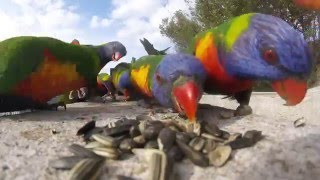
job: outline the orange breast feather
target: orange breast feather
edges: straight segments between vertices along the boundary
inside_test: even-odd
[[[76,69],[76,65],[69,63],[61,63],[47,50],[43,53],[45,54],[43,63],[37,68],[37,71],[33,72],[30,76],[17,85],[14,89],[15,93],[18,95],[29,97],[32,97],[33,100],[40,103],[44,103],[56,96],[72,90],[74,89],[78,89],[86,85],[84,78],[80,76]]]

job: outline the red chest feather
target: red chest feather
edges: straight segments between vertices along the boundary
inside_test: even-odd
[[[224,93],[232,94],[238,92],[251,88],[253,83],[249,80],[241,80],[233,77],[227,74],[227,73],[219,61],[218,51],[214,43],[214,37],[211,32],[206,35],[206,36],[201,39],[198,40],[195,47],[195,56],[200,59],[203,65],[204,63],[205,68],[209,75],[209,78],[207,82],[206,81],[206,86],[210,86]]]

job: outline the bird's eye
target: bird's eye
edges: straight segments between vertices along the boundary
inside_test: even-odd
[[[272,49],[266,49],[265,51],[264,49],[263,56],[264,60],[271,64],[273,64],[277,63],[278,59],[277,53]]]
[[[160,74],[156,73],[156,80],[159,84],[160,83],[162,82],[162,78],[161,78]]]

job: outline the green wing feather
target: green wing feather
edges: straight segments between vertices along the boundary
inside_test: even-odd
[[[54,55],[56,59],[62,63],[67,63],[76,64],[77,70],[81,75],[87,79],[89,83],[96,81],[96,77],[100,69],[100,63],[98,54],[94,45],[93,48],[87,46],[75,45],[52,38],[48,37],[21,36],[8,39],[0,42],[0,93],[6,93],[10,92],[11,88],[21,81],[28,77],[32,72],[36,71],[39,66],[44,60],[44,53],[45,49],[48,49],[50,53]]]

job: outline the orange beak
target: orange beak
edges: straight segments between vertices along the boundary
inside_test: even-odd
[[[320,0],[294,0],[294,3],[299,6],[309,9],[320,10]]]
[[[181,113],[185,113],[185,114],[189,120],[189,121],[194,122],[196,119],[196,113],[198,105],[198,101],[199,101],[201,95],[200,92],[201,92],[199,87],[195,82],[191,81],[187,81],[187,82],[181,85],[177,86],[173,88],[173,94],[174,98],[173,98],[175,102],[177,110]]]
[[[300,103],[304,98],[307,91],[307,82],[305,81],[301,81],[291,78],[289,78],[287,79],[273,82],[272,85],[273,89],[285,100],[286,100],[286,104],[284,105],[290,106],[294,106]]]

